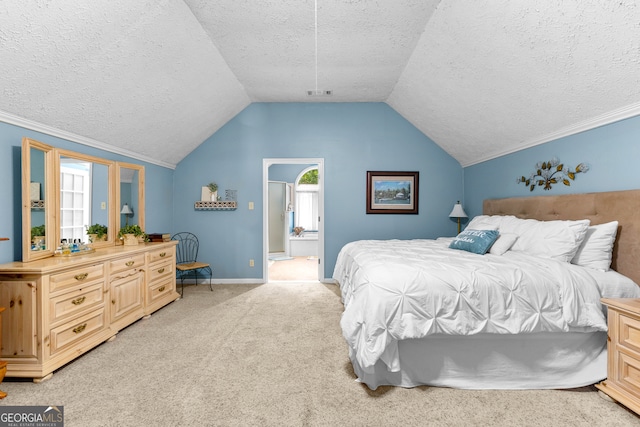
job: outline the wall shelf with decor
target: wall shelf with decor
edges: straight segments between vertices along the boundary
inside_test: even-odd
[[[197,201],[194,206],[195,210],[237,210],[237,201]]]
[[[45,205],[45,204],[44,200],[32,200],[31,199],[30,204],[31,209],[44,209]]]
[[[225,195],[224,200],[217,196],[217,185],[212,183],[211,185],[215,185],[215,193],[211,193],[208,187],[202,187],[202,200],[195,202],[194,207],[195,210],[237,210],[237,190],[231,190],[229,189],[225,190]],[[214,198],[210,196],[214,194]]]

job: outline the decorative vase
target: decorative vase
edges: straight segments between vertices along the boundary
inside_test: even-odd
[[[218,199],[218,195],[217,191],[211,193],[211,201],[217,201]]]
[[[97,234],[88,234],[89,242],[91,244],[97,242],[107,241],[106,240],[106,234],[101,236],[102,237],[97,237]]]
[[[138,238],[136,235],[132,234],[124,234],[123,239],[123,244],[126,245],[138,245]]]

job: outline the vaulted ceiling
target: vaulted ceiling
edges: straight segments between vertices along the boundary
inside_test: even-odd
[[[251,102],[386,102],[465,166],[640,113],[640,6],[634,1],[568,0],[564,1],[490,0],[215,0],[5,0],[0,3],[0,120],[58,131],[77,140],[172,167]]]

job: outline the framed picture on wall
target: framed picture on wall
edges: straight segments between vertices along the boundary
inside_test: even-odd
[[[366,211],[367,214],[418,214],[418,196],[419,172],[379,171],[367,171],[367,193],[366,198],[367,202]]]

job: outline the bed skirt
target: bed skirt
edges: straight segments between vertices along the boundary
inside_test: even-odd
[[[364,383],[373,390],[382,385],[413,387],[423,385],[470,389],[561,389],[581,387],[599,382],[607,377],[607,332],[593,332],[589,333],[542,333],[515,335],[483,334],[467,336],[434,335],[421,339],[406,340],[399,342],[398,350],[401,370],[397,372],[389,372],[383,361],[378,361],[371,373],[366,372],[357,363],[355,358],[351,357],[352,364],[359,381]]]

